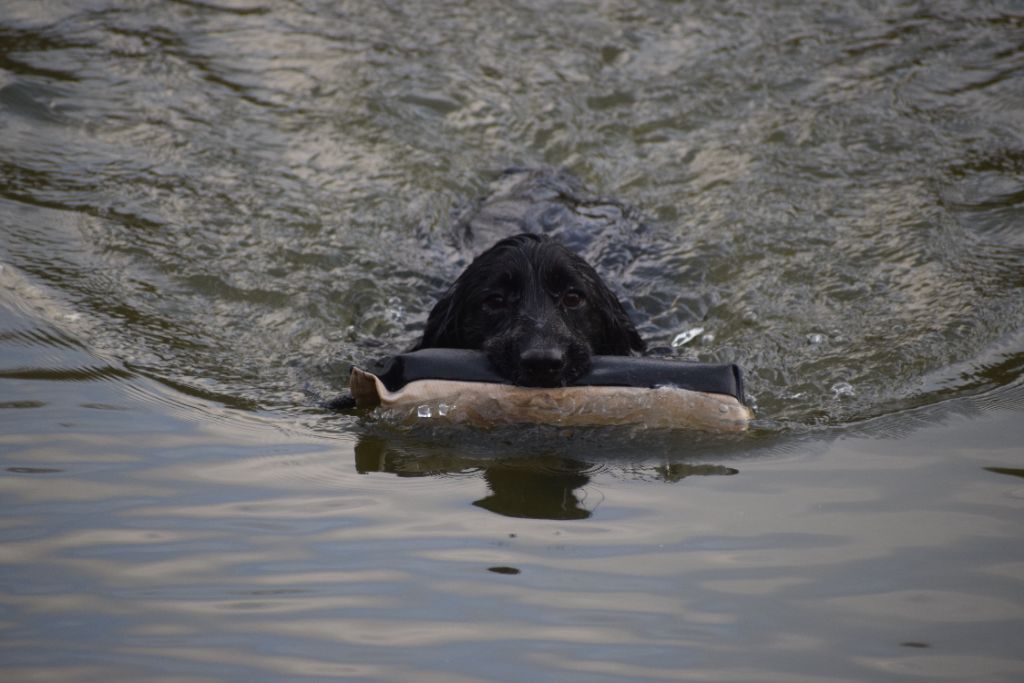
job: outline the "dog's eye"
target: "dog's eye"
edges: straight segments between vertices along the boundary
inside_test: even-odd
[[[483,306],[488,309],[493,310],[499,310],[505,308],[506,304],[506,298],[500,294],[489,294],[483,301]]]
[[[574,290],[571,290],[562,295],[562,304],[568,308],[576,308],[582,305],[585,301],[585,300],[582,294]]]

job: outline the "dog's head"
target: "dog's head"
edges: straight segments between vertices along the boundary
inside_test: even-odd
[[[430,312],[422,340],[415,348],[444,347],[483,350],[498,373],[515,384],[526,386],[564,386],[588,372],[592,354],[626,355],[646,348],[620,302],[587,262],[552,239],[528,233],[503,239],[474,260]]]

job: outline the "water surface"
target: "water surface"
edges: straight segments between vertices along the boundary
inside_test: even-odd
[[[1020,550],[1024,340],[1024,10],[1009,3],[636,3],[96,2],[6,2],[0,14],[0,678],[7,680],[611,680],[1021,680],[1024,559]],[[644,237],[627,260],[608,250],[594,259],[630,308],[644,337],[682,358],[741,363],[758,409],[757,429],[740,438],[624,430],[571,432],[538,428],[469,435],[398,429],[319,410],[304,390],[339,392],[348,366],[409,346],[432,303],[466,263],[451,228],[509,166],[567,168],[597,194],[619,200]]]

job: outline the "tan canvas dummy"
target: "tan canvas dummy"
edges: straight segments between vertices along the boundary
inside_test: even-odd
[[[428,420],[481,427],[518,423],[541,423],[568,426],[641,424],[656,428],[682,428],[729,432],[746,430],[753,415],[743,401],[742,380],[735,366],[686,364],[679,361],[612,357],[595,357],[593,371],[573,386],[552,388],[521,387],[505,383],[490,370],[479,352],[431,349],[398,356],[379,375],[353,366],[350,378],[350,389],[359,407],[381,407],[409,420]],[[703,384],[712,391],[699,390]]]

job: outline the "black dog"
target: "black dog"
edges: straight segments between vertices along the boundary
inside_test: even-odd
[[[430,312],[422,340],[412,350],[435,347],[484,350],[495,370],[515,385],[549,387],[568,385],[588,371],[592,354],[629,355],[646,347],[617,297],[609,289],[586,261],[555,240],[538,234],[521,234],[501,240],[474,260]]]

